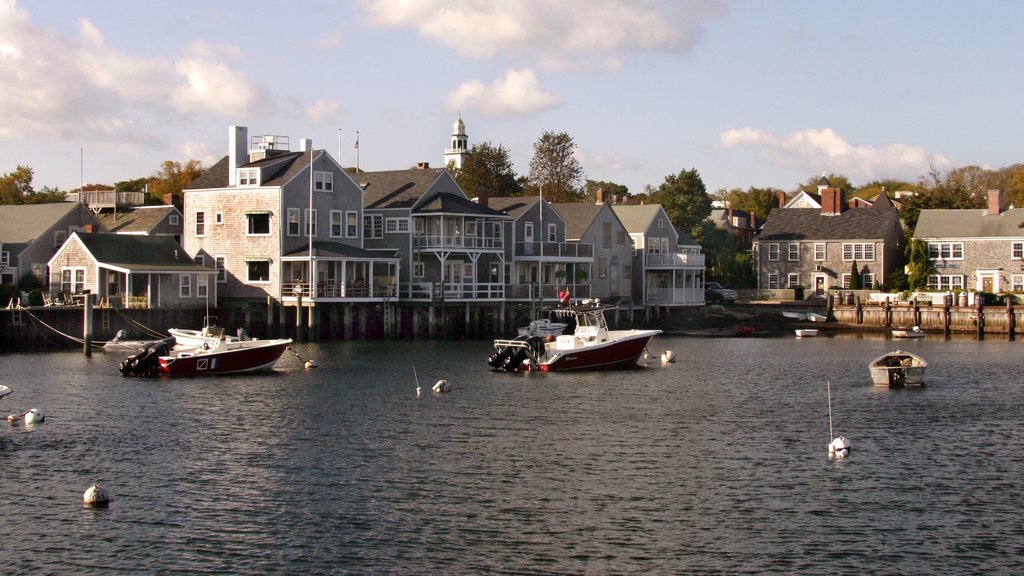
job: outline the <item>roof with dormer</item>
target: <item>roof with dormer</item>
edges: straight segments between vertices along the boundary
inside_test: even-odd
[[[310,153],[306,151],[297,151],[273,154],[265,158],[238,165],[238,168],[260,168],[260,185],[266,187],[283,186],[300,174],[306,171],[310,164]],[[185,190],[194,190],[228,188],[229,184],[230,161],[228,156],[225,156],[185,187]],[[313,150],[316,158],[327,153],[323,150]]]
[[[113,233],[128,234],[148,234],[171,214],[176,213],[180,214],[176,207],[169,205],[148,206],[125,208],[114,210],[103,210],[96,216],[104,226]]]
[[[877,203],[871,207],[847,209],[840,214],[832,215],[822,214],[822,210],[813,208],[779,208],[770,212],[757,241],[800,240],[814,240],[879,239],[888,237],[894,226],[900,226],[899,213],[891,204]]]

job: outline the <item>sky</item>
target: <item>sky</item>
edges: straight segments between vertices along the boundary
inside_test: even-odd
[[[571,135],[587,179],[619,183],[636,194],[684,170],[697,169],[708,190],[758,187],[794,188],[822,173],[846,175],[854,186],[881,179],[915,180],[931,172],[972,165],[995,169],[1024,162],[1024,3],[1013,0],[932,1],[712,0],[183,0],[168,2],[128,0],[0,0],[0,175],[25,164],[34,170],[33,188],[76,189],[82,182],[108,184],[153,175],[164,161],[200,160],[209,166],[227,154],[229,126],[248,126],[249,135],[287,135],[294,151],[305,137],[347,165],[370,171],[405,169],[423,161],[440,167],[457,116],[464,120],[470,145],[486,142],[508,150],[517,174],[527,175],[534,145],[546,130]]]

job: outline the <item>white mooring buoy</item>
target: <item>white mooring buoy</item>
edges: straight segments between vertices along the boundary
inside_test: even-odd
[[[661,363],[666,364],[674,362],[675,358],[674,353],[670,350],[665,350],[661,355]]]
[[[40,409],[36,408],[32,408],[25,413],[24,417],[24,421],[26,425],[30,425],[38,423],[42,423],[45,419],[45,413]]]
[[[451,384],[447,380],[442,378],[433,387],[433,392],[437,393],[450,392],[452,389]]]
[[[94,507],[104,507],[108,505],[110,500],[108,492],[103,488],[95,483],[85,491],[83,497],[83,502],[85,506]]]

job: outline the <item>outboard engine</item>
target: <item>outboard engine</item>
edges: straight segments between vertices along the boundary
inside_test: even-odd
[[[123,375],[129,376],[133,375],[138,376],[154,376],[158,374],[159,362],[158,357],[169,353],[174,343],[174,338],[169,338],[152,344],[137,354],[130,356],[120,363],[120,370]]]

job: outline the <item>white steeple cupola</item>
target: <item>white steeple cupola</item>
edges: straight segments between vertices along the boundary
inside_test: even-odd
[[[456,169],[461,169],[465,158],[468,154],[468,137],[465,130],[465,126],[460,112],[453,126],[453,132],[450,139],[450,147],[445,149],[444,154],[444,165],[447,166],[453,162]]]

